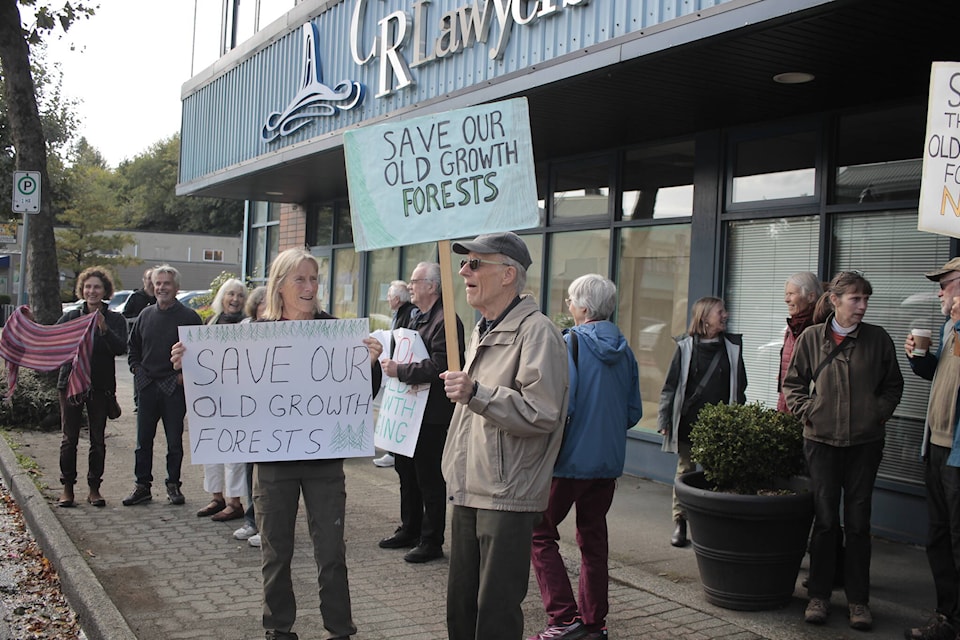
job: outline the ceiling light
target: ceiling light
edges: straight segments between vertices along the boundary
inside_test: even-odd
[[[773,76],[773,80],[778,83],[785,84],[801,84],[813,81],[815,77],[813,74],[805,72],[785,72]]]
[[[265,195],[274,196],[282,196],[284,192],[274,191],[264,191]]]

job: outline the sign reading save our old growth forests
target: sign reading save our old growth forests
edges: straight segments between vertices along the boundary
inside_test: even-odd
[[[521,98],[347,131],[343,136],[355,246],[361,251],[534,227],[539,223],[539,215],[527,102]]]
[[[368,349],[362,341],[370,332],[367,318],[347,320],[319,320],[180,327],[179,336],[186,348],[182,362],[189,427],[192,464],[316,459],[370,456],[374,454],[373,437],[371,368]]]
[[[924,151],[921,188],[919,204],[918,229],[960,238],[960,62],[933,62],[929,90],[927,126]]]

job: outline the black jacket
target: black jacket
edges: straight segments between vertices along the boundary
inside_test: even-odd
[[[99,329],[95,330],[93,350],[91,360],[91,390],[114,393],[116,389],[116,370],[115,357],[127,353],[127,325],[123,316],[118,313],[104,309],[107,328],[106,333],[101,333]],[[69,311],[62,315],[57,324],[65,323],[88,313],[85,301],[79,309]],[[61,366],[58,381],[58,389],[66,389],[70,372],[72,371],[72,363],[67,363]]]

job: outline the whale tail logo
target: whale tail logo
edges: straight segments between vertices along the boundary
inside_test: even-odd
[[[272,112],[268,115],[261,131],[261,139],[268,143],[291,134],[312,122],[315,118],[332,116],[341,111],[351,110],[362,103],[365,95],[365,88],[360,82],[345,80],[340,82],[331,88],[323,83],[323,75],[319,49],[319,33],[314,23],[308,23],[303,26],[303,58],[300,76],[300,89],[284,110]]]

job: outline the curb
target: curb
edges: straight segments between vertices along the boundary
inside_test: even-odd
[[[55,567],[61,582],[63,593],[78,615],[82,629],[89,640],[136,640],[136,636],[106,593],[99,581],[50,508],[28,473],[21,468],[5,437],[0,437],[0,473],[21,509],[26,523],[47,557]]]

